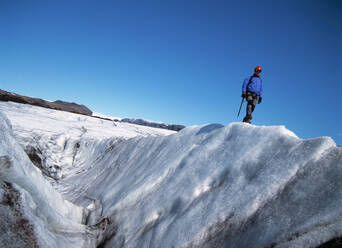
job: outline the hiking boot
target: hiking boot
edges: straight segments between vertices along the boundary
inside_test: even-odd
[[[244,116],[243,122],[251,124],[251,121],[252,117],[250,116],[246,116],[245,118]]]

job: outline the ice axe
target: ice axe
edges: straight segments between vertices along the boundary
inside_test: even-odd
[[[242,98],[242,99],[239,110],[237,117],[239,117],[239,116],[243,102],[244,102],[244,98]]]

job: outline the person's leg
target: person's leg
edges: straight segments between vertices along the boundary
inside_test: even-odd
[[[253,96],[252,107],[251,111],[253,114],[256,105],[257,103],[257,98],[258,100],[257,96]]]
[[[248,92],[246,98],[246,99],[248,102],[246,111],[246,115],[244,119],[243,118],[243,122],[251,123],[252,118],[252,114],[255,108],[257,102],[257,98],[252,96],[252,94]]]
[[[243,122],[251,123],[252,118],[253,106],[253,96],[248,92],[247,91],[246,100],[247,102],[246,115],[243,120]]]

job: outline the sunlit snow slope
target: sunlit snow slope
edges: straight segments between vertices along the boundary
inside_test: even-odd
[[[342,236],[342,151],[329,137],[301,140],[283,126],[259,127],[242,123],[232,123],[225,127],[218,124],[188,127],[178,133],[122,123],[117,124],[83,116],[12,103],[0,103],[0,136],[0,165],[1,195],[0,214],[10,225],[19,227],[0,236],[0,242],[9,244],[10,237],[18,243],[34,244],[38,247],[235,247],[247,248],[290,247],[316,247],[330,239]],[[2,223],[0,231],[11,229]],[[35,166],[26,155],[24,149],[28,153]],[[31,232],[24,232],[26,224]],[[12,133],[9,121],[14,128]]]
[[[114,137],[117,139],[122,140],[138,136],[153,136],[166,135],[174,133],[173,131],[152,128],[129,124],[127,123],[113,122],[87,116],[60,111],[29,105],[10,102],[0,102],[0,111],[7,115],[11,122],[15,136],[21,145],[34,161],[42,170],[44,174],[54,178],[59,179],[66,175],[69,168],[76,166],[76,159],[81,143],[87,144],[104,139]]]

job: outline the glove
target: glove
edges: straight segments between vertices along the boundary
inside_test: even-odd
[[[246,98],[246,93],[242,93],[241,97],[244,98]]]
[[[262,101],[262,97],[259,97],[258,102],[259,105]]]

